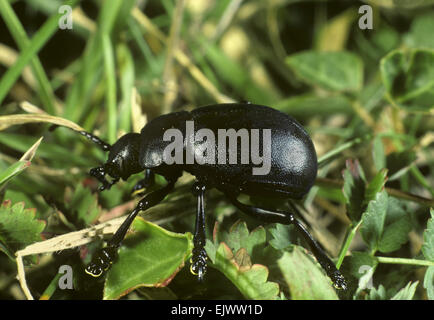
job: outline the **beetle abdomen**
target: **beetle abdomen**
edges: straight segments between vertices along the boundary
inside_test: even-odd
[[[317,157],[312,141],[302,126],[291,117],[279,111],[268,107],[250,104],[222,104],[202,107],[191,112],[195,133],[202,129],[209,129],[214,135],[214,141],[202,140],[196,141],[187,152],[192,152],[196,154],[198,160],[206,148],[205,160],[211,160],[209,152],[214,146],[214,163],[207,161],[201,164],[186,165],[185,170],[202,179],[212,182],[218,188],[219,184],[226,185],[230,184],[248,194],[265,194],[268,190],[273,194],[278,193],[297,198],[302,197],[311,187],[316,177],[317,169]],[[236,147],[231,149],[230,143],[231,138],[236,139]],[[222,155],[222,147],[225,142],[226,148]],[[244,138],[247,131],[248,138]],[[249,161],[245,164],[247,157]]]

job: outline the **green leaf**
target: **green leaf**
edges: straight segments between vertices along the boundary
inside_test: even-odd
[[[411,220],[408,212],[406,211],[402,201],[392,197],[388,199],[386,218],[384,225],[384,229],[379,242],[378,246],[378,250],[384,253],[392,252],[398,250],[402,245],[408,241],[408,234],[412,228]]]
[[[343,173],[344,185],[342,190],[344,197],[346,201],[347,209],[347,213],[350,219],[354,222],[358,222],[365,208],[365,196],[366,180],[364,176],[363,170],[360,166],[358,161],[356,159],[355,161],[347,160],[346,164],[346,168]]]
[[[274,227],[269,229],[270,232],[273,238],[269,242],[271,246],[277,250],[283,250],[287,248],[292,245],[291,241],[290,240],[290,235],[289,226],[288,226],[281,224],[275,224],[275,226]]]
[[[429,266],[425,274],[423,286],[427,291],[427,295],[429,300],[434,300],[434,266]]]
[[[376,175],[369,183],[366,188],[364,198],[364,202],[363,200],[364,205],[368,205],[370,201],[375,199],[377,193],[378,193],[383,189],[387,179],[387,169],[382,169]]]
[[[170,232],[156,225],[146,221],[142,217],[137,217],[132,224],[132,233],[127,234],[122,246],[120,247],[117,260],[107,274],[104,290],[104,299],[117,299],[122,296],[139,287],[157,287],[166,286],[183,266],[190,255],[193,246],[191,233],[179,234]]]
[[[100,209],[98,205],[98,194],[92,194],[90,189],[83,186],[84,185],[79,184],[75,190],[70,202],[68,206],[72,211],[76,212],[76,216],[78,221],[84,226],[86,226],[94,222],[98,217],[100,213]]]
[[[297,53],[286,58],[286,62],[289,66],[299,78],[310,85],[319,86],[327,90],[344,91],[355,91],[360,90],[363,82],[363,62],[358,56],[352,53],[343,51],[339,52],[326,52],[306,51],[301,53]]]
[[[210,266],[215,268],[224,274],[240,291],[247,299],[276,299],[279,292],[279,288],[277,283],[267,281],[269,271],[267,267],[259,264],[252,264],[251,257],[256,249],[263,248],[266,242],[266,232],[263,227],[259,227],[249,233],[246,223],[239,220],[230,228],[229,232],[223,232],[218,235],[218,239],[222,241],[218,244],[207,240],[205,248],[211,261]],[[214,232],[214,239],[217,238],[218,229],[216,224]]]
[[[378,248],[380,242],[384,227],[384,223],[386,218],[388,199],[387,191],[383,190],[383,191],[376,194],[375,200],[370,202],[367,209],[364,213],[362,217],[362,224],[360,228],[360,232],[364,240],[372,251],[376,251]]]
[[[387,294],[386,290],[384,286],[380,284],[378,288],[379,289],[372,288],[369,293],[365,298],[365,300],[387,300]]]
[[[371,2],[374,4],[391,8],[395,7],[398,8],[415,8],[419,7],[428,6],[434,4],[434,0],[372,0]]]
[[[417,280],[416,282],[412,284],[411,282],[408,283],[405,288],[402,288],[396,295],[391,298],[391,300],[412,300],[416,290],[416,288],[419,282]]]
[[[408,45],[414,48],[429,48],[434,49],[434,39],[432,35],[432,31],[434,30],[434,12],[431,11],[425,14],[420,15],[415,17],[411,24],[410,31],[405,40]]]
[[[431,208],[430,211],[431,218],[428,220],[427,224],[427,228],[424,232],[423,236],[424,240],[424,242],[422,246],[422,251],[424,255],[427,260],[434,261],[434,209]]]
[[[364,252],[353,251],[350,256],[346,256],[340,269],[345,274],[350,275],[356,279],[360,279],[366,272],[370,268],[376,269],[378,262],[371,254]]]
[[[301,119],[314,116],[327,116],[331,114],[347,114],[351,115],[355,112],[351,105],[351,101],[344,95],[339,93],[325,96],[319,96],[313,93],[308,93],[306,94],[292,96],[276,102],[273,106],[275,108],[291,115],[298,119]],[[327,105],[327,108],[317,108],[321,105]]]
[[[279,292],[279,287],[277,283],[267,281],[269,271],[265,266],[257,264],[245,263],[247,260],[239,258],[240,254],[234,255],[231,249],[222,241],[217,249],[214,263],[210,265],[224,274],[239,290],[247,299],[260,299],[265,300],[276,299]],[[245,249],[239,249],[245,252],[244,258],[246,254]]]
[[[229,233],[223,232],[220,239],[224,242],[230,247],[233,252],[237,252],[239,249],[244,248],[251,257],[253,253],[253,249],[257,246],[264,245],[266,241],[266,233],[265,229],[261,226],[249,233],[246,222],[239,220],[230,228]]]
[[[210,259],[212,263],[215,263],[217,248],[215,244],[211,241],[208,239],[206,239],[205,249],[207,253],[208,258]]]
[[[434,107],[434,50],[416,49],[409,51],[397,50],[393,51],[384,57],[380,62],[380,66],[383,82],[386,88],[388,98],[393,104],[408,111],[427,111]]]
[[[18,202],[12,206],[12,202],[6,199],[0,207],[0,240],[2,251],[7,247],[8,252],[4,251],[9,255],[13,254],[17,251],[31,244],[42,240],[41,233],[45,227],[45,222],[41,220],[35,219],[36,210],[33,208],[24,209],[25,206],[23,202]]]
[[[285,252],[282,257],[278,260],[278,264],[281,271],[290,290],[292,300],[337,300],[338,298],[329,278],[325,275],[319,265],[316,263],[302,251],[299,247],[295,246],[293,252]]]

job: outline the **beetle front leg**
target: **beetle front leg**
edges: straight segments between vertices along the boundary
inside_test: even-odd
[[[152,187],[155,183],[155,176],[154,172],[149,169],[145,169],[145,177],[137,182],[133,188],[132,190],[132,194],[134,195],[138,194],[139,195],[143,195],[143,190]]]
[[[102,186],[99,187],[99,191],[102,191],[106,189],[110,189],[112,185],[116,184],[119,180],[119,178],[114,179],[110,182],[108,182],[105,178],[106,171],[103,165],[100,167],[92,168],[89,173],[92,176],[102,183]]]
[[[198,280],[202,282],[203,277],[207,270],[207,255],[204,247],[206,242],[205,219],[204,195],[206,188],[202,183],[196,182],[193,186],[193,193],[197,198],[197,203],[196,220],[194,236],[193,241],[194,247],[192,252],[191,265],[190,270],[193,274],[198,276]]]
[[[172,190],[176,181],[174,180],[168,183],[165,187],[147,194],[144,198],[139,201],[136,207],[127,217],[110,240],[108,242],[106,247],[101,249],[97,253],[93,258],[89,265],[86,267],[85,272],[92,276],[97,277],[101,276],[103,272],[109,269],[115,258],[117,253],[117,249],[121,244],[131,224],[139,212],[146,210],[156,205],[162,201]]]

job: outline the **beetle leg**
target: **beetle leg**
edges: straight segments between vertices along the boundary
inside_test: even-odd
[[[238,201],[237,198],[230,194],[226,194],[232,203],[239,209],[245,213],[266,222],[286,224],[293,224],[297,230],[302,235],[309,245],[313,254],[322,267],[333,282],[336,288],[345,290],[347,286],[344,278],[334,264],[326,254],[319,244],[301,223],[296,219],[292,213],[278,210],[269,210],[251,206],[250,205],[246,205]],[[292,206],[294,210],[296,208]]]
[[[106,174],[105,170],[103,166],[100,167],[92,168],[89,173],[92,176],[99,180],[102,184],[103,185],[99,187],[99,191],[102,191],[106,189],[110,189],[112,185],[116,184],[119,180],[119,178],[116,178],[114,179],[110,182],[105,179],[105,174]]]
[[[197,182],[193,186],[193,193],[197,198],[197,203],[196,220],[194,236],[193,241],[194,247],[192,253],[191,265],[190,270],[193,274],[198,276],[198,280],[202,281],[207,269],[207,256],[206,252],[204,248],[206,242],[205,221],[204,194],[206,189],[205,185]]]
[[[132,194],[134,195],[138,194],[139,195],[143,195],[144,189],[151,187],[155,184],[155,177],[154,172],[149,169],[145,169],[145,177],[137,182],[135,185],[132,190]]]
[[[158,204],[171,192],[177,180],[169,181],[169,182],[166,186],[158,190],[149,193],[139,201],[136,207],[127,217],[110,240],[108,242],[106,247],[101,249],[94,257],[85,270],[85,272],[95,277],[99,277],[104,271],[108,270],[116,256],[117,249],[121,244],[132,222],[139,212],[146,210]]]

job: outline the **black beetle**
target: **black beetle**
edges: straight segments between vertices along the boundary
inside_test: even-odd
[[[105,151],[109,151],[108,161],[100,167],[91,169],[90,174],[102,182],[101,191],[109,188],[121,178],[126,181],[130,175],[145,171],[145,179],[141,180],[135,189],[148,186],[152,183],[154,174],[162,175],[168,182],[163,188],[146,194],[108,242],[93,258],[91,262],[86,268],[86,272],[97,277],[109,268],[130,225],[138,213],[158,204],[173,190],[175,183],[185,170],[197,178],[192,191],[197,200],[196,226],[194,234],[191,270],[201,280],[206,271],[205,228],[204,194],[207,189],[215,188],[222,192],[238,209],[265,222],[291,224],[302,234],[318,261],[332,280],[336,288],[346,289],[346,281],[316,241],[291,212],[261,208],[244,204],[237,199],[241,193],[252,196],[283,197],[289,200],[302,198],[312,188],[317,172],[317,156],[311,139],[302,126],[294,119],[286,114],[269,107],[245,103],[211,105],[198,108],[190,112],[184,111],[167,114],[157,117],[144,126],[140,133],[127,133],[111,146],[92,134],[83,131],[79,132],[97,144]],[[165,132],[170,129],[178,129],[184,138],[180,156],[185,158],[188,152],[195,154],[202,154],[204,149],[218,153],[221,145],[209,138],[191,142],[185,128],[188,121],[194,121],[197,130],[208,129],[210,133],[218,134],[220,129],[233,129],[238,133],[243,129],[269,130],[271,136],[270,145],[264,140],[259,142],[259,148],[270,150],[271,156],[268,173],[260,175],[252,173],[253,163],[232,161],[193,163],[168,163],[164,161],[167,150],[172,141],[163,138]],[[237,154],[236,161],[242,157],[241,143],[234,148],[226,150],[223,160],[230,160],[231,155]],[[105,178],[106,174],[114,178],[110,183]],[[295,206],[289,201],[294,211]]]

